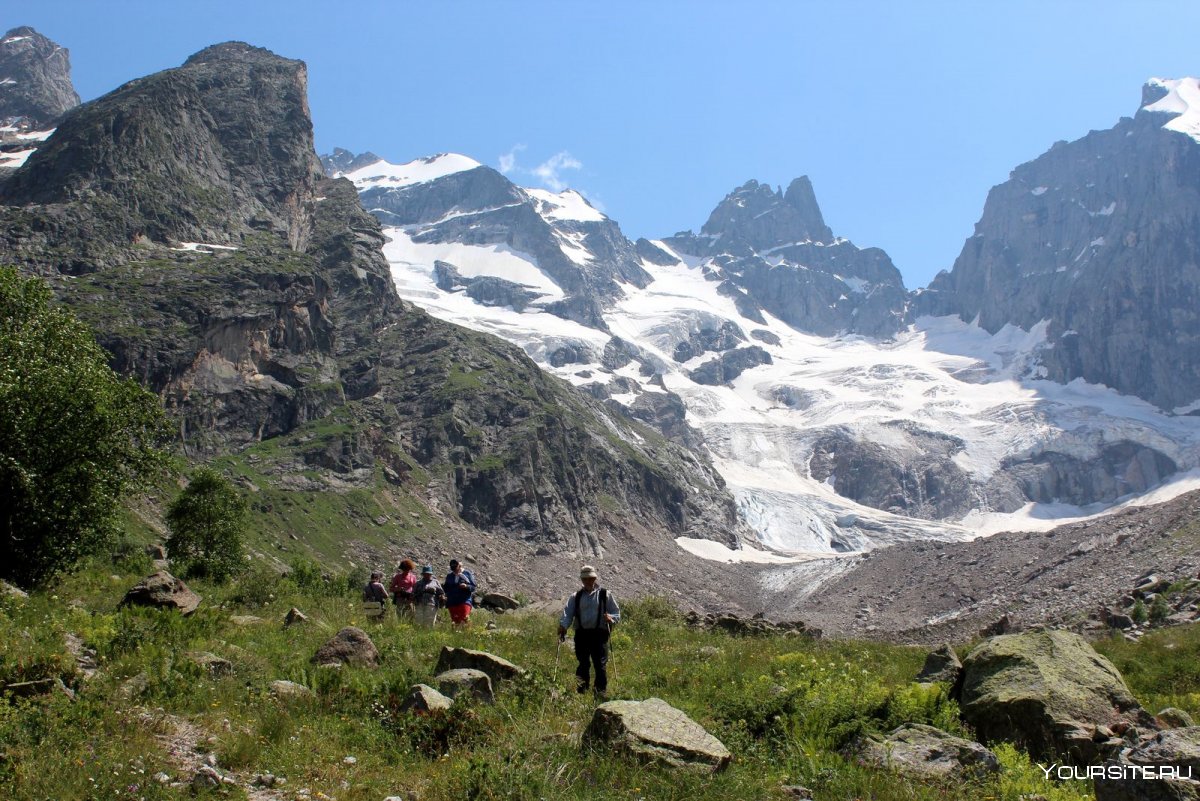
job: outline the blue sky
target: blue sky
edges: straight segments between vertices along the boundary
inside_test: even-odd
[[[576,187],[618,222],[628,236],[657,237],[700,227],[723,195],[750,178],[782,186],[803,173],[811,177],[826,219],[837,235],[886,250],[914,289],[951,265],[981,212],[989,188],[1060,139],[1075,139],[1136,112],[1145,79],[1200,74],[1200,2],[751,2],[527,2],[440,0],[423,3],[183,0],[145,2],[49,1],[10,8],[2,27],[33,26],[71,51],[75,84],[86,101],[138,76],[181,64],[193,52],[219,41],[239,39],[309,63],[310,101],[319,152],[340,146],[402,162],[439,152],[462,152],[492,166],[511,165],[509,176],[522,185]]]

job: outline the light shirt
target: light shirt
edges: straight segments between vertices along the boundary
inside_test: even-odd
[[[601,588],[597,582],[590,593],[584,590],[580,599],[579,628],[587,629],[604,628],[597,623],[601,620],[599,606],[599,597]],[[567,629],[576,622],[575,607],[577,593],[573,593],[569,596],[560,621],[560,627]],[[606,591],[606,602],[604,611],[613,616],[613,623],[619,622],[620,617],[620,611],[612,591]]]

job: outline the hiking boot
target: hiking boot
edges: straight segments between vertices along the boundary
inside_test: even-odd
[[[593,691],[595,700],[599,702],[603,702],[608,700],[608,694],[606,690],[597,689]]]
[[[584,684],[581,684],[577,686],[576,692],[579,694],[584,694],[589,690],[588,685]]]

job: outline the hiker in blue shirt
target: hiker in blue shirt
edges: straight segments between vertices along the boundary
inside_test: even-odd
[[[568,598],[559,625],[559,641],[564,641],[568,629],[573,625],[575,629],[574,647],[578,665],[576,673],[577,681],[577,692],[582,693],[588,691],[590,667],[595,667],[595,694],[602,699],[607,693],[607,680],[608,644],[612,626],[620,620],[620,611],[614,597],[605,589],[598,586],[598,573],[592,565],[586,565],[581,568],[580,577],[583,587]]]
[[[470,571],[464,569],[458,559],[453,559],[450,563],[451,572],[447,574],[446,578],[443,584],[446,594],[446,604],[453,623],[457,626],[462,626],[467,622],[473,607],[473,594],[476,588],[476,583]]]

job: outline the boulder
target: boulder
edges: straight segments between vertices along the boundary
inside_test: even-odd
[[[1124,751],[1119,758],[1106,763],[1104,774],[1095,778],[1095,796],[1098,801],[1197,801],[1200,797],[1200,726],[1163,731],[1135,748]],[[1153,779],[1147,774],[1153,770]]]
[[[15,598],[24,599],[28,599],[28,594],[19,588],[5,581],[0,580],[0,595],[10,596]]]
[[[877,735],[860,738],[851,749],[853,757],[864,763],[920,778],[963,780],[999,772],[1000,764],[995,754],[978,743],[955,736],[934,727],[922,724],[906,724],[896,729],[885,738]]]
[[[163,561],[167,560],[167,555],[164,545],[155,543],[145,547],[145,554],[150,557],[151,560],[158,561]]]
[[[418,684],[413,686],[408,695],[399,707],[401,712],[411,712],[418,715],[428,715],[448,710],[452,705],[452,699],[435,689],[425,684]]]
[[[284,699],[307,698],[313,697],[313,692],[307,687],[301,684],[286,680],[275,680],[269,683],[269,690],[271,694],[277,698]]]
[[[494,703],[494,694],[490,677],[485,673],[479,670],[460,668],[439,673],[434,680],[440,692],[452,699],[465,692],[488,704]]]
[[[491,592],[484,594],[479,605],[487,609],[495,609],[507,611],[517,609],[520,605],[518,601],[513,598],[499,593]]]
[[[342,629],[318,650],[311,661],[318,665],[330,665],[345,664],[369,667],[378,667],[379,653],[371,639],[364,631],[356,627],[350,626]]]
[[[198,652],[187,655],[189,659],[207,673],[211,678],[219,678],[233,675],[233,662],[209,652]]]
[[[1192,727],[1196,725],[1191,715],[1185,711],[1174,707],[1166,707],[1155,715],[1155,721],[1161,728],[1166,729],[1183,728]]]
[[[502,658],[483,651],[447,646],[443,646],[435,669],[437,673],[458,669],[467,669],[480,671],[488,675],[493,684],[499,685],[503,682],[512,680],[527,673],[524,669]]]
[[[152,574],[127,591],[120,605],[148,606],[166,609],[175,609],[186,615],[191,614],[199,605],[203,598],[189,589],[185,583],[163,569]]]
[[[952,647],[948,644],[944,644],[928,654],[925,660],[923,668],[917,676],[915,681],[924,683],[943,682],[953,686],[957,683],[962,671],[962,664]]]
[[[963,716],[983,741],[1008,740],[1029,751],[1034,758],[1052,758],[1079,765],[1093,764],[1101,750],[1093,737],[1097,726],[1126,727],[1133,721],[1147,726],[1151,721],[1133,697],[1117,669],[1077,634],[1054,629],[993,637],[979,645],[965,658],[960,704]]]
[[[309,620],[308,616],[295,607],[292,607],[285,616],[284,625],[289,626],[305,623]]]
[[[673,767],[716,772],[725,768],[732,756],[723,744],[687,715],[658,698],[651,698],[644,701],[610,701],[598,706],[582,738],[585,745],[601,746]]]

